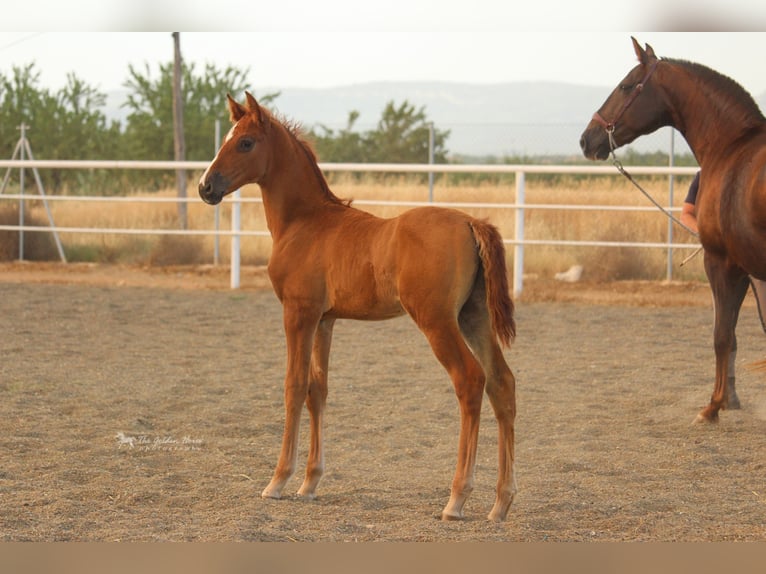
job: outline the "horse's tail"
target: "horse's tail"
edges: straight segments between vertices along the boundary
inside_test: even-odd
[[[490,314],[492,330],[502,345],[509,347],[516,334],[516,328],[514,316],[514,304],[510,296],[503,240],[497,228],[485,220],[472,220],[471,226],[477,245],[483,269],[486,289],[487,304]]]

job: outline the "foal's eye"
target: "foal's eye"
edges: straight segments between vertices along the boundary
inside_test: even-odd
[[[237,150],[241,152],[249,152],[254,148],[255,144],[255,139],[248,137],[243,137],[238,141],[237,146]]]

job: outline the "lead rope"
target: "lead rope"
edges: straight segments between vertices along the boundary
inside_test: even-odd
[[[613,164],[619,172],[629,180],[645,197],[672,221],[684,229],[692,235],[698,238],[699,234],[686,225],[677,218],[668,210],[656,201],[626,170],[615,154],[616,147],[613,137],[613,130],[607,130],[610,146],[610,153]],[[703,248],[701,246],[689,256],[681,262],[680,266],[682,267],[702,251]]]

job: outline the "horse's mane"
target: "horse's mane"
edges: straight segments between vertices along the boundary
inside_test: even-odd
[[[726,107],[727,113],[737,115],[747,125],[754,127],[766,122],[766,119],[751,94],[744,89],[739,83],[729,77],[701,64],[683,60],[662,58],[663,60],[680,66],[691,71],[698,80],[705,85],[707,94],[718,98]]]
[[[345,200],[338,197],[332,192],[323,173],[319,167],[316,153],[311,143],[306,139],[304,131],[300,123],[272,113],[271,116],[274,121],[281,125],[306,156],[311,167],[315,174],[323,193],[330,202],[347,206],[351,204],[351,200]]]

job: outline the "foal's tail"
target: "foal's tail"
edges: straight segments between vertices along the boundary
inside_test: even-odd
[[[505,250],[502,238],[497,228],[485,220],[474,220],[470,224],[477,244],[483,269],[486,288],[487,304],[490,313],[492,330],[504,346],[509,347],[516,334],[516,328],[514,316],[514,305],[510,295],[505,256]]]

